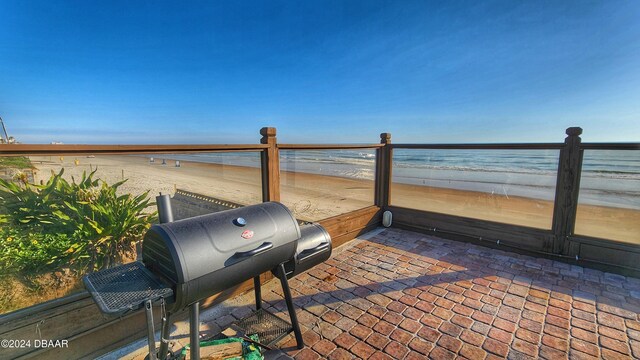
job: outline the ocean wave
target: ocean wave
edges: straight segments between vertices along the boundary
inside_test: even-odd
[[[483,180],[475,179],[471,180],[459,179],[440,179],[420,177],[404,176],[394,176],[394,182],[406,183],[411,184],[426,184],[426,182],[439,182],[456,183],[477,184],[481,184],[501,186],[515,186],[531,188],[544,189],[555,189],[555,184],[537,184],[529,183],[507,182],[503,182]],[[406,182],[401,180],[406,179]]]
[[[369,166],[373,165],[375,162],[373,158],[348,158],[340,157],[342,158],[332,157],[327,158],[307,157],[299,157],[295,156],[293,157],[285,156],[281,158],[281,162],[288,162],[292,163],[301,162],[307,163],[328,164],[344,164],[348,165]]]
[[[612,170],[582,170],[582,177],[603,177],[612,178],[627,179],[631,179],[640,180],[640,174],[636,172],[632,171]]]
[[[415,169],[430,170],[452,171],[463,172],[474,172],[497,173],[529,174],[550,175],[556,174],[557,170],[555,168],[551,169],[547,168],[518,168],[496,167],[498,166],[490,167],[467,166],[455,165],[442,165],[420,164],[415,164],[399,163],[394,162],[394,168]]]

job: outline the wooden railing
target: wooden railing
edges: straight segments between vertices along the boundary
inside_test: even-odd
[[[382,211],[392,211],[395,226],[425,232],[438,234],[438,236],[477,243],[486,246],[530,254],[613,272],[640,277],[640,245],[636,244],[575,234],[576,219],[584,150],[640,150],[640,143],[581,143],[582,128],[573,127],[566,130],[567,136],[564,143],[467,144],[390,144],[386,152],[391,153],[385,161],[385,167],[391,167],[390,163],[394,149],[477,150],[559,150],[559,155],[551,229],[544,229],[496,222],[395,206],[391,205],[392,191],[388,186],[385,190]]]
[[[145,154],[168,154],[222,152],[255,151],[261,151],[269,148],[269,144],[233,144],[211,145],[55,145],[33,144],[0,144],[0,156],[31,156],[42,155],[46,156],[57,155],[122,155]]]
[[[56,348],[38,349],[32,348],[0,349],[0,358],[62,358],[69,359],[92,358],[144,336],[146,329],[145,315],[139,312],[115,319],[104,318],[95,305],[86,291],[25,308],[0,316],[0,339],[40,339],[69,340],[68,348]],[[191,145],[56,145],[0,144],[0,156],[16,156],[115,155],[137,155],[206,153],[225,152],[261,152],[262,201],[280,201],[280,176],[279,149],[296,150],[378,149],[384,144],[361,145],[357,144],[336,145],[276,144],[276,128],[264,128],[259,132],[262,136],[259,144]],[[328,230],[335,247],[380,225],[380,208],[372,204],[372,206],[318,221]],[[254,283],[250,281],[211,297],[203,303],[203,307],[211,306],[237,294],[251,289]],[[262,281],[271,279],[271,274],[263,274]]]
[[[374,200],[372,206],[318,221],[329,231],[336,246],[380,225],[382,212],[388,210],[393,213],[394,226],[435,234],[442,237],[478,243],[487,246],[507,249],[627,274],[640,276],[640,246],[603,239],[574,235],[583,153],[585,149],[612,150],[639,150],[640,143],[627,143],[582,144],[580,138],[581,128],[568,128],[565,143],[511,144],[391,144],[391,134],[383,133],[379,144],[277,144],[276,128],[264,128],[259,132],[262,136],[259,144],[199,145],[46,145],[0,144],[0,156],[50,155],[149,154],[231,152],[244,151],[261,152],[262,201],[280,201],[280,150],[336,150],[371,149],[376,150]],[[508,150],[560,150],[552,224],[549,230],[508,224],[400,207],[392,205],[392,191],[393,149],[425,149]],[[11,353],[1,349],[0,357],[21,358],[42,357],[91,358],[123,345],[144,335],[146,325],[141,314],[137,313],[118,319],[104,319],[86,293],[81,293],[37,305],[0,316],[0,338],[13,338],[25,336],[70,340],[68,349],[15,349]],[[208,299],[205,306],[219,302],[233,295],[251,288],[253,284],[249,282]],[[271,277],[265,275],[263,281]]]

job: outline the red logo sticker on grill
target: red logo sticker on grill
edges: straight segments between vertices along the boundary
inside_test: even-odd
[[[250,230],[246,230],[240,235],[245,239],[249,239],[253,237],[254,233],[254,232]]]

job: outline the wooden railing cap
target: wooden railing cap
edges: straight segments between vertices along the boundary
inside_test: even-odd
[[[570,127],[566,129],[566,134],[569,136],[579,136],[583,133],[583,129],[580,127]]]
[[[380,133],[381,143],[385,144],[390,143],[391,139],[391,133]]]
[[[263,127],[262,129],[261,127],[260,134],[263,136],[268,137],[272,137],[276,136],[276,128],[274,127]]]

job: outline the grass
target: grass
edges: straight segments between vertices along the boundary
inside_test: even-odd
[[[0,168],[26,169],[30,169],[33,168],[32,164],[29,158],[20,156],[21,157],[0,157]]]

